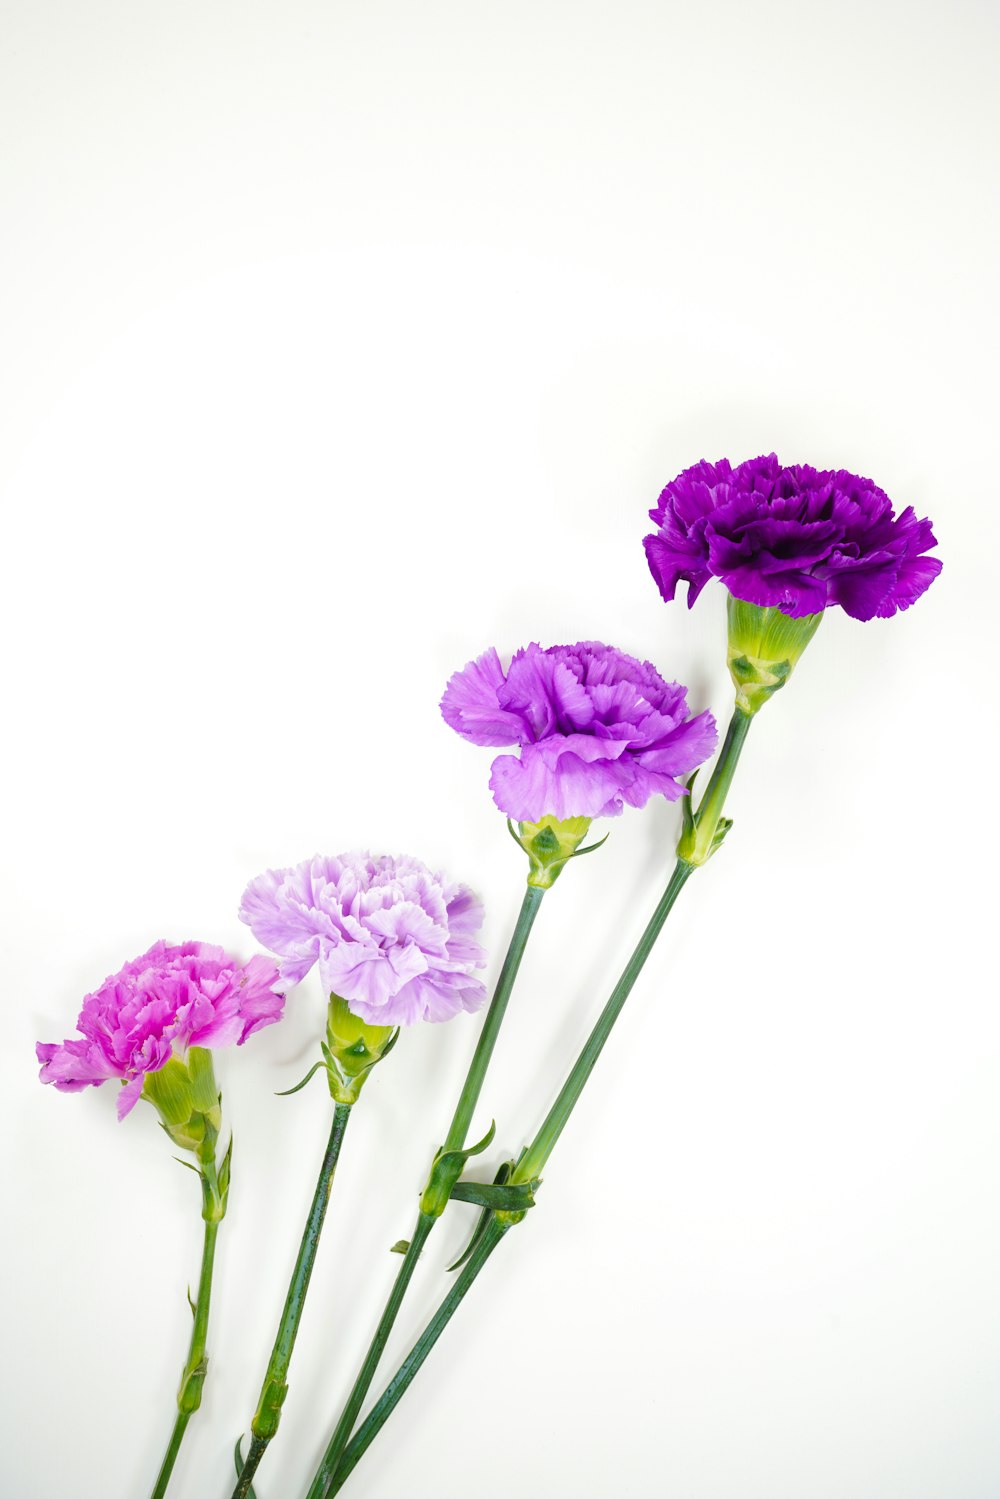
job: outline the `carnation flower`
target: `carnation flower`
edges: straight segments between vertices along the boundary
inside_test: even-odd
[[[665,682],[652,665],[599,642],[545,648],[533,643],[514,656],[506,674],[493,647],[451,677],[440,706],[445,719],[460,735],[481,746],[518,745],[519,755],[501,755],[493,761],[490,786],[497,806],[512,819],[536,824],[547,816],[559,819],[619,815],[625,803],[640,808],[656,793],[672,801],[686,793],[681,781],[713,752],[717,738],[715,721],[708,711],[689,718],[685,687]]]
[[[158,1071],[175,1055],[191,1047],[214,1048],[244,1041],[255,1031],[280,1019],[284,1000],[274,987],[279,975],[274,963],[258,955],[242,966],[220,947],[194,942],[170,946],[161,940],[142,956],[130,962],[85,998],[77,1023],[83,1039],[69,1039],[61,1044],[37,1043],[41,1081],[71,1093],[116,1077],[125,1082],[116,1102],[119,1120],[129,1113],[141,1095],[146,1074]]]
[[[703,461],[684,471],[664,489],[650,515],[659,530],[644,541],[649,567],[665,601],[673,599],[678,581],[687,580],[689,608],[712,575],[719,578],[735,598],[763,607],[777,606],[792,619],[818,613],[835,604],[860,621],[889,616],[914,604],[941,570],[941,562],[923,555],[936,544],[929,520],[917,518],[910,507],[897,516],[887,495],[870,480],[844,471],[819,471],[807,466],[782,467],[773,454],[746,461],[734,469],[725,458],[714,464]]]
[[[372,1026],[398,1026],[422,1020],[445,1021],[463,1011],[475,1012],[485,1000],[484,984],[470,971],[485,964],[485,953],[475,939],[482,924],[482,904],[467,886],[450,882],[413,858],[350,853],[335,857],[317,856],[293,867],[264,873],[248,884],[239,914],[260,942],[278,956],[283,988],[298,984],[317,962],[325,993],[344,999],[353,1013]]]

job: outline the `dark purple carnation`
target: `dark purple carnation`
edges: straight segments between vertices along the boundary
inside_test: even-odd
[[[936,544],[929,520],[918,520],[911,506],[897,516],[887,495],[871,481],[844,471],[819,471],[807,466],[782,467],[773,453],[733,467],[724,459],[714,464],[703,461],[686,470],[665,487],[650,515],[659,528],[644,541],[649,567],[665,601],[673,599],[678,581],[687,580],[689,608],[711,576],[718,577],[734,597],[762,607],[778,606],[789,617],[801,617],[837,604],[860,621],[889,616],[915,602],[941,570],[941,562],[923,555]]]
[[[533,823],[548,815],[560,819],[620,814],[624,803],[640,808],[657,792],[674,801],[685,792],[679,778],[688,776],[714,749],[717,737],[714,719],[708,711],[690,719],[684,686],[665,683],[653,666],[598,642],[546,648],[533,644],[515,654],[506,674],[493,647],[450,679],[440,706],[446,722],[464,737],[481,746],[519,746],[519,755],[502,755],[493,761],[491,787],[497,806],[514,820]]]

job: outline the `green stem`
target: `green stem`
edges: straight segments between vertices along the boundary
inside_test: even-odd
[[[530,885],[526,888],[515,927],[455,1110],[443,1151],[462,1151],[534,921],[541,904],[545,889]],[[327,1492],[369,1389],[400,1308],[421,1251],[438,1218],[422,1210],[366,1356],[306,1497],[314,1499]]]
[[[538,1179],[591,1074],[599,1056],[686,881],[699,865],[679,857],[666,887],[619,980],[549,1112],[511,1176],[512,1184]],[[341,1487],[395,1408],[470,1287],[509,1228],[520,1219],[515,1215],[496,1215],[490,1219],[481,1240],[452,1288],[358,1431],[346,1445],[327,1488],[312,1486],[308,1499],[330,1499]],[[733,715],[723,748],[694,821],[700,825],[705,818],[715,831],[751,720],[737,708]]]
[[[683,886],[694,871],[692,866],[679,859],[662,896],[593,1029],[536,1136],[517,1164],[511,1178],[511,1184],[533,1181],[539,1177],[589,1078],[612,1029],[616,1022]]]
[[[421,1213],[366,1356],[308,1492],[307,1499],[317,1499],[326,1492],[352,1432],[363,1402],[373,1379],[422,1249],[437,1219]]]
[[[717,849],[716,838],[726,799],[753,717],[737,706],[732,714],[724,744],[697,810],[693,815],[693,823],[682,835],[678,845],[678,856],[696,867],[704,864]]]
[[[707,821],[715,825],[722,814],[726,797],[730,788],[749,729],[754,718],[737,707],[732,714],[723,747],[715,766],[698,809],[697,820],[700,825]]]
[[[375,1406],[345,1450],[332,1480],[322,1492],[325,1499],[338,1493],[403,1396],[441,1334],[485,1264],[504,1236],[510,1225],[494,1217],[489,1223],[476,1249]]]
[[[465,1144],[476,1105],[478,1101],[528,939],[545,891],[539,887],[528,885],[525,891],[515,927],[497,983],[468,1071],[445,1142],[444,1150],[461,1149]]]
[[[296,1338],[331,1192],[335,1170],[352,1105],[338,1102],[335,1106],[331,1130],[286,1298],[274,1345],[251,1428],[252,1436],[248,1454],[231,1499],[246,1499],[259,1464],[279,1425],[281,1410],[288,1388],[286,1378]]]
[[[187,1360],[185,1364],[177,1397],[178,1413],[152,1494],[151,1499],[162,1499],[166,1492],[189,1420],[200,1405],[202,1388],[207,1367],[206,1346],[215,1251],[220,1221],[206,1219],[204,1227],[204,1241],[197,1299],[195,1304],[194,1319]]]
[[[618,1018],[683,886],[698,865],[679,857],[662,896],[589,1037],[536,1136],[517,1164],[511,1178],[511,1184],[529,1182],[539,1177],[581,1094],[612,1029]],[[730,721],[725,741],[694,819],[697,828],[708,827],[712,836],[724,809],[725,802],[752,719],[736,707]]]

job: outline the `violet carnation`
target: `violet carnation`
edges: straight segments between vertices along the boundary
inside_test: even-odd
[[[41,1080],[69,1093],[119,1077],[125,1084],[117,1098],[118,1118],[122,1120],[140,1098],[146,1074],[160,1070],[175,1052],[194,1046],[210,1048],[243,1043],[255,1031],[281,1018],[284,1000],[274,989],[279,974],[274,964],[260,955],[241,965],[220,947],[194,942],[170,946],[161,940],[142,956],[128,963],[85,999],[77,1022],[82,1039],[71,1038],[60,1044],[37,1043]]]
[[[493,647],[450,678],[440,707],[446,722],[467,740],[482,746],[518,745],[519,755],[501,755],[493,761],[490,786],[497,806],[512,819],[535,824],[547,815],[559,819],[619,815],[625,803],[640,808],[656,793],[674,801],[686,792],[679,778],[689,775],[716,748],[716,723],[708,711],[689,718],[685,687],[665,682],[652,665],[596,641],[544,649],[534,643],[514,655],[506,674]]]
[[[923,555],[936,544],[929,520],[917,518],[911,507],[896,516],[888,496],[870,480],[844,471],[819,471],[807,466],[782,467],[773,453],[732,467],[727,460],[693,465],[666,486],[650,516],[659,529],[644,541],[649,567],[665,601],[673,599],[678,581],[687,580],[689,608],[711,576],[718,577],[735,598],[763,607],[777,607],[795,619],[837,604],[859,621],[888,616],[915,603],[941,570],[941,561]]]
[[[463,1011],[475,1012],[485,1000],[485,986],[470,971],[485,964],[485,953],[475,939],[482,924],[482,904],[467,886],[450,882],[413,858],[350,853],[334,857],[317,856],[290,868],[267,872],[251,881],[243,895],[240,916],[260,942],[278,956],[283,987],[295,986],[317,962],[324,991],[342,998],[355,1015],[371,1025],[398,1026],[422,1020],[445,1021]]]

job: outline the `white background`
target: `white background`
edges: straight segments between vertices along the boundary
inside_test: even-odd
[[[860,470],[934,520],[946,571],[918,607],[888,623],[856,624],[835,610],[751,738],[729,806],[737,824],[722,856],[690,885],[551,1164],[538,1212],[508,1240],[347,1491],[352,1495],[716,1499],[991,1499],[1000,1493],[1000,1126],[992,852],[996,717],[997,8],[986,3],[318,3],[7,3],[2,20],[2,366],[5,1126],[2,1488],[13,1499],[135,1499],[149,1490],[170,1426],[200,1245],[199,1197],[143,1106],[119,1127],[111,1087],[71,1097],[37,1086],[33,1042],[70,1035],[82,994],[160,935],[253,947],[235,915],[243,884],[264,867],[354,847],[413,852],[483,891],[494,977],[525,872],[487,793],[489,757],[447,731],[436,707],[447,674],[485,647],[604,637],[691,684],[693,705],[728,713],[721,590],[666,608],[644,569],[645,513],[666,480],[697,458],[758,454]],[[324,1008],[314,979],[290,998],[287,1021],[217,1061],[236,1138],[235,1180],[219,1256],[206,1397],[176,1468],[175,1499],[228,1495],[233,1440],[249,1421],[328,1123],[322,1084],[278,1100],[311,1062]],[[296,1357],[282,1431],[260,1472],[259,1499],[301,1496],[397,1265],[387,1247],[405,1233],[474,1042],[474,1020],[411,1031],[366,1091],[349,1134]],[[570,870],[544,907],[476,1121],[499,1120],[490,1169],[533,1131],[656,899],[680,819],[666,804],[620,818],[604,851]],[[430,1244],[390,1352],[387,1374],[423,1322],[472,1218],[456,1206]]]

